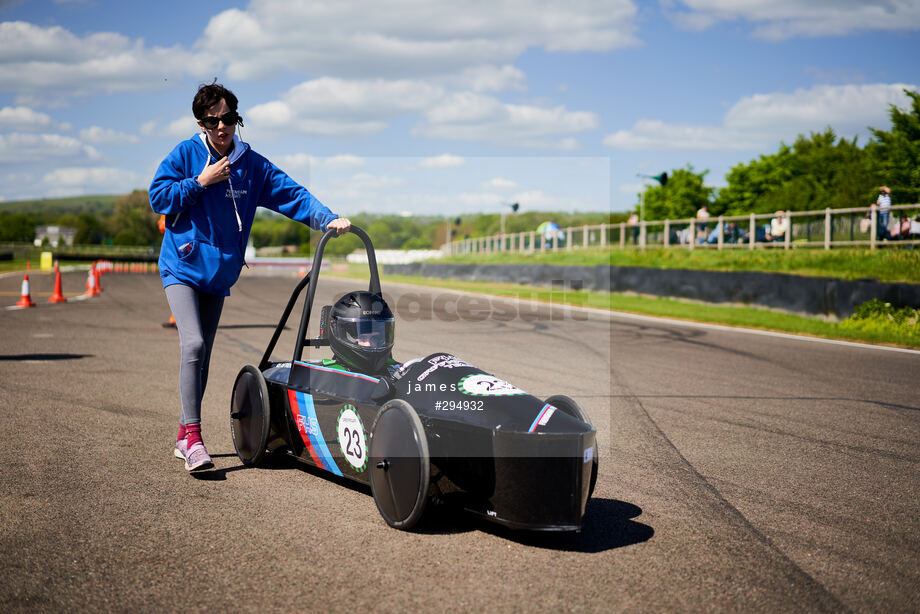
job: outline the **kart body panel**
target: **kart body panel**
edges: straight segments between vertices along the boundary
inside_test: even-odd
[[[368,485],[367,451],[371,427],[383,401],[393,398],[405,400],[417,411],[425,431],[431,457],[432,492],[436,496],[457,499],[470,511],[510,527],[537,530],[580,530],[588,497],[592,463],[597,450],[595,428],[447,353],[438,353],[396,370],[392,376],[376,377],[308,362],[276,363],[263,372],[268,388],[271,407],[271,428],[268,451],[284,451],[299,460],[337,476]]]
[[[598,472],[596,432],[585,412],[567,397],[552,397],[554,406],[446,352],[388,367],[385,373],[368,374],[349,371],[330,360],[304,361],[303,346],[328,346],[328,339],[306,337],[324,246],[334,233],[329,230],[317,245],[312,270],[296,287],[258,367],[246,366],[238,377],[231,403],[231,427],[237,452],[246,465],[256,466],[265,452],[284,453],[335,476],[371,486],[378,509],[392,527],[406,529],[414,525],[428,501],[457,501],[472,513],[516,529],[559,531],[579,530]],[[273,361],[271,353],[303,288],[308,288],[292,360]],[[366,245],[371,275],[369,291],[381,292],[373,245],[364,231],[351,227]],[[375,431],[386,458],[374,452]],[[414,459],[415,467],[399,459]],[[392,511],[412,508],[411,514]]]

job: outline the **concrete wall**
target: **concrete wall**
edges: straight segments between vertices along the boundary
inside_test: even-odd
[[[803,314],[845,318],[852,314],[855,306],[875,298],[896,306],[920,307],[920,285],[879,282],[873,279],[848,281],[831,278],[818,278],[781,274],[749,272],[717,272],[682,270],[669,270],[601,265],[586,267],[539,265],[485,265],[413,263],[404,265],[383,265],[384,273],[414,275],[438,278],[527,284],[541,286],[563,284],[568,288],[635,293],[658,296],[667,296],[716,303],[737,303],[761,306]]]

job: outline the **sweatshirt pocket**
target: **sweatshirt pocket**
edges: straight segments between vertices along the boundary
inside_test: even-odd
[[[181,280],[205,293],[220,295],[225,295],[229,289],[238,279],[242,265],[238,250],[222,248],[200,240],[193,240],[177,246],[178,258],[177,277]]]

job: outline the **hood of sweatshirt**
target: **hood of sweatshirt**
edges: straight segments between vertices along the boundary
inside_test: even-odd
[[[241,140],[237,134],[234,134],[233,139],[234,146],[230,153],[229,158],[230,165],[234,163],[242,157],[249,149],[249,145]],[[199,140],[209,157],[213,158],[211,147],[207,144],[207,136],[203,133],[198,133]]]

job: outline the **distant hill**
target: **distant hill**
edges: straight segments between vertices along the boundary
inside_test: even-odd
[[[25,213],[31,215],[37,215],[55,217],[69,213],[80,214],[84,213],[108,215],[114,211],[114,202],[124,195],[88,195],[51,199],[43,199],[16,201],[0,201],[0,212],[11,213]]]

